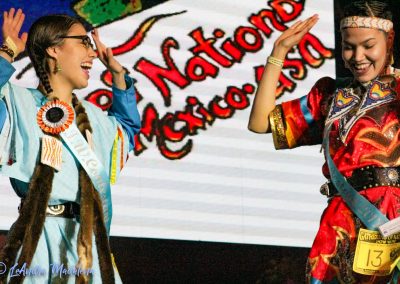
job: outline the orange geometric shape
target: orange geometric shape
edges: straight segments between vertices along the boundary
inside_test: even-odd
[[[368,127],[361,130],[357,135],[355,139],[363,142],[375,148],[376,150],[365,153],[360,159],[360,162],[365,163],[367,162],[377,164],[382,167],[396,166],[400,164],[400,145],[399,141],[400,129],[400,125],[398,120],[394,120],[389,123],[381,130],[376,127]]]

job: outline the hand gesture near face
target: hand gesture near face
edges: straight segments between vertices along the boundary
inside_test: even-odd
[[[92,37],[95,43],[98,54],[98,57],[108,70],[114,74],[123,73],[124,71],[123,67],[122,66],[114,57],[111,48],[107,48],[100,40],[99,34],[97,29],[95,29],[90,33],[92,33]]]
[[[20,36],[19,34],[25,18],[25,14],[19,8],[16,13],[14,8],[11,8],[8,12],[6,11],[3,12],[3,23],[2,28],[3,44],[8,36],[15,44],[18,50],[14,56],[17,56],[17,54],[23,52],[25,49],[28,34],[25,32]]]
[[[303,21],[299,20],[289,28],[282,33],[277,39],[274,44],[274,49],[278,49],[282,50],[285,54],[301,41],[305,34],[308,33],[311,28],[315,25],[318,20],[318,15],[314,15]]]
[[[121,64],[114,58],[111,48],[107,48],[100,40],[98,30],[94,29],[91,33],[97,49],[98,57],[105,66],[112,74],[113,82],[116,87],[125,91],[126,87],[126,83],[124,77],[125,71]]]

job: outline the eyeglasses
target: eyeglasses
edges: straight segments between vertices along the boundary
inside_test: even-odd
[[[77,35],[75,36],[62,36],[59,38],[66,38],[81,39],[82,43],[87,49],[90,48],[94,49],[94,47],[92,41],[90,37],[86,35]]]

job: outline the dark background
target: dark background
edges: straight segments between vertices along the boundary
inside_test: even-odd
[[[351,73],[346,69],[344,68],[344,64],[341,55],[341,43],[340,24],[340,20],[343,15],[343,9],[347,3],[351,3],[353,1],[345,0],[334,0],[335,18],[335,41],[336,73],[336,77],[352,77]],[[390,0],[384,1],[380,1],[388,4],[393,15],[393,18],[395,34],[394,58],[395,60],[394,67],[399,68],[400,64],[400,42],[399,44],[400,36],[400,26],[396,23],[399,23],[400,5],[400,0]]]
[[[309,248],[298,248],[271,246],[236,244],[170,240],[134,238],[111,237],[110,241],[112,250],[119,272],[124,283],[257,283],[280,284],[305,283],[305,265]],[[7,232],[0,230],[0,251],[4,244]]]

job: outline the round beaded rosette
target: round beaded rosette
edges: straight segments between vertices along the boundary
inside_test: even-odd
[[[45,133],[54,134],[58,134],[62,132],[68,128],[72,123],[74,119],[74,112],[71,106],[66,103],[59,100],[54,100],[48,102],[40,108],[37,114],[37,121],[39,126]]]

